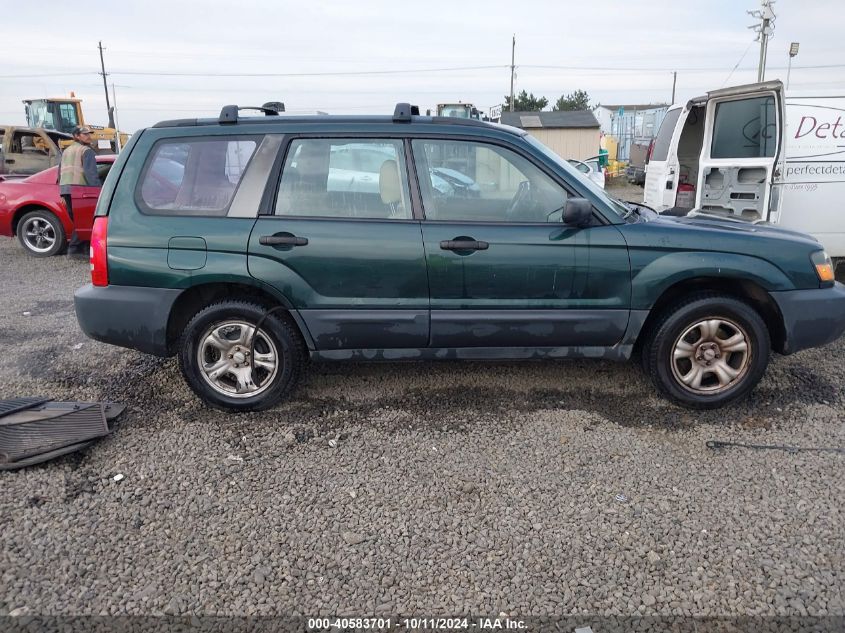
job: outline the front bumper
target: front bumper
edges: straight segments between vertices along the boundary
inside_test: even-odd
[[[845,285],[837,282],[832,287],[815,289],[774,292],[769,293],[777,304],[783,318],[785,338],[783,354],[790,354],[804,349],[822,346],[835,340],[845,333]]]
[[[167,341],[167,326],[172,306],[183,290],[109,285],[101,288],[88,284],[74,292],[74,303],[79,325],[86,335],[98,341],[129,348],[159,356],[170,356]]]
[[[0,209],[0,236],[9,237],[14,237],[14,227],[12,225],[13,213],[4,209]]]

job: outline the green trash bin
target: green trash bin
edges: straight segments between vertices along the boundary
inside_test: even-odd
[[[601,167],[608,167],[608,154],[609,154],[607,149],[600,149],[598,157],[599,159],[599,163]]]

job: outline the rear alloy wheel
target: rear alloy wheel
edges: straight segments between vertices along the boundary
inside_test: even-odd
[[[655,328],[653,337],[643,354],[647,361],[645,366],[653,381],[661,392],[677,403],[690,408],[703,409],[717,408],[746,396],[760,380],[767,366],[770,350],[769,333],[760,315],[749,305],[731,297],[715,295],[700,295],[690,299],[665,315]]]
[[[47,257],[59,254],[66,246],[66,236],[64,228],[60,220],[51,212],[45,209],[38,209],[27,213],[21,218],[17,226],[17,235],[21,244],[30,255],[37,257]]]
[[[189,385],[201,399],[213,407],[226,410],[243,411],[263,410],[273,406],[292,391],[302,371],[305,357],[301,339],[290,323],[274,313],[267,315],[257,333],[255,327],[267,310],[263,307],[250,302],[226,301],[205,308],[195,315],[183,332],[179,353],[182,372]]]
[[[201,375],[210,387],[220,394],[235,398],[248,398],[259,395],[271,385],[273,379],[281,368],[282,362],[277,348],[271,337],[263,331],[255,333],[255,328],[249,323],[241,319],[231,319],[220,323],[212,323],[199,337],[197,348],[197,364],[201,371]],[[249,341],[255,336],[255,343],[252,347]]]

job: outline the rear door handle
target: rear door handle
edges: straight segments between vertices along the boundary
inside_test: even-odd
[[[5,159],[6,164],[7,163],[15,163],[15,159],[14,159],[9,158]]]
[[[267,235],[259,237],[259,243],[262,245],[276,246],[280,245],[289,246],[303,246],[309,243],[307,238],[288,235],[289,236],[281,235]]]
[[[487,250],[490,244],[484,241],[472,240],[445,240],[440,242],[440,248],[444,250],[462,251],[471,250]]]

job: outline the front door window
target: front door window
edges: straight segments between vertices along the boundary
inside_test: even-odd
[[[75,104],[71,103],[63,103],[59,105],[59,110],[61,123],[60,126],[60,130],[71,133],[74,128],[79,125],[76,111]]]
[[[513,151],[496,145],[462,141],[415,140],[412,145],[420,179],[426,219],[442,221],[467,222],[559,223],[567,195],[566,191],[530,161]]]

